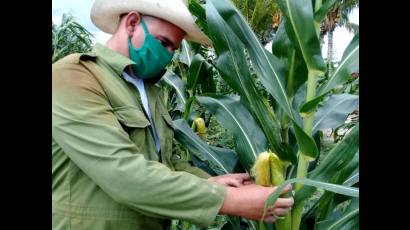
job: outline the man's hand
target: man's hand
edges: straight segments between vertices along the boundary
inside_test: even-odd
[[[249,174],[247,173],[237,173],[235,174],[228,174],[212,177],[208,178],[209,181],[220,184],[226,186],[236,187],[240,187],[245,185],[251,183]]]
[[[265,187],[254,184],[250,184],[239,187],[227,187],[228,191],[223,204],[220,210],[220,214],[224,214],[241,216],[253,220],[261,220],[263,215],[264,207],[266,201],[269,195],[276,190],[276,187]],[[274,206],[267,209],[264,219],[263,218],[264,222],[275,222],[278,216],[282,216],[287,214],[290,211],[294,201],[292,197],[288,198],[279,198],[274,205]],[[282,194],[288,192],[292,187],[288,184],[282,192]]]

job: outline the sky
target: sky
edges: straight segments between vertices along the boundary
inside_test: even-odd
[[[79,23],[87,29],[91,33],[94,35],[94,42],[97,41],[104,44],[108,39],[110,35],[101,31],[96,27],[95,27],[90,18],[90,11],[94,0],[52,0],[52,22],[58,25],[61,23],[62,15],[64,13],[70,13],[75,19]]]
[[[86,28],[89,32],[93,34],[94,36],[93,42],[105,43],[109,39],[110,35],[105,33],[101,31],[91,22],[90,15],[90,11],[94,0],[52,0],[52,22],[58,25],[61,23],[62,13],[70,13],[75,19],[79,23]],[[334,51],[333,55],[335,61],[339,61],[343,54],[344,49],[346,48],[350,41],[353,37],[353,34],[348,32],[345,28],[337,27],[333,34]],[[354,23],[359,24],[359,9],[355,8],[349,16],[349,20]],[[323,58],[327,58],[327,34],[324,39],[325,43],[322,46],[322,54]]]
[[[335,59],[334,60],[339,62],[343,54],[343,52],[353,37],[353,33],[348,32],[346,28],[342,27],[337,27],[333,33],[333,38],[334,50],[333,54]],[[349,21],[358,25],[359,25],[359,9],[355,8],[351,13],[349,16]],[[324,40],[324,44],[322,44],[322,54],[323,58],[327,58],[328,46],[328,37],[329,36],[325,35]]]

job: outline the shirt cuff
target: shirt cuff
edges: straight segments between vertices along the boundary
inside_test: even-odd
[[[205,227],[211,225],[214,221],[222,206],[227,192],[227,188],[222,185],[221,185],[206,181],[206,185],[210,191],[205,203],[203,205],[200,210],[198,218],[198,223],[196,224],[200,227]]]

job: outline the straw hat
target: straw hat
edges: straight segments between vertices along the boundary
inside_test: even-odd
[[[91,10],[91,20],[98,28],[107,33],[112,34],[116,31],[120,19],[120,15],[132,11],[136,11],[142,14],[153,16],[163,19],[177,26],[186,32],[185,39],[204,44],[211,44],[209,38],[203,33],[201,31],[195,23],[195,20],[187,8],[187,0],[95,0]]]

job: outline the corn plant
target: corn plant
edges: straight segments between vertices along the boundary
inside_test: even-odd
[[[265,152],[270,152],[279,158],[283,169],[279,170],[264,169],[269,172],[270,184],[279,187],[270,197],[266,205],[273,204],[286,184],[294,182],[295,204],[291,214],[276,222],[275,229],[338,229],[342,228],[355,229],[358,225],[358,177],[358,138],[359,128],[358,121],[349,123],[345,132],[336,145],[326,153],[321,152],[321,134],[323,129],[336,129],[344,125],[348,115],[358,109],[358,95],[351,87],[359,83],[351,78],[358,73],[359,37],[357,33],[345,51],[341,61],[330,77],[325,78],[326,67],[322,57],[319,39],[320,24],[336,0],[316,1],[307,0],[277,1],[283,17],[273,42],[272,53],[265,50],[241,13],[228,0],[207,0],[205,7],[192,0],[190,4],[191,12],[197,16],[197,23],[212,40],[216,56],[214,62],[210,63],[217,73],[235,92],[231,95],[196,95],[188,100],[196,101],[214,115],[220,124],[233,134],[236,151],[227,153],[226,149],[214,149],[192,132],[184,119],[176,120],[176,139],[197,155],[216,166],[218,174],[234,172],[237,168],[238,161],[243,170],[252,173],[257,159]],[[250,229],[270,229],[274,226],[248,221]],[[232,217],[226,227],[238,230],[238,218]],[[265,92],[274,99],[273,103],[268,101],[256,84],[261,84]],[[274,183],[279,176],[284,178],[283,184]],[[195,71],[197,67],[190,65],[191,71]],[[306,224],[313,220],[313,225]],[[340,88],[351,90],[334,90]]]
[[[66,14],[62,14],[62,21],[60,25],[52,24],[52,63],[72,53],[82,53],[91,50],[92,42],[91,38],[94,36],[75,20],[72,15]]]

